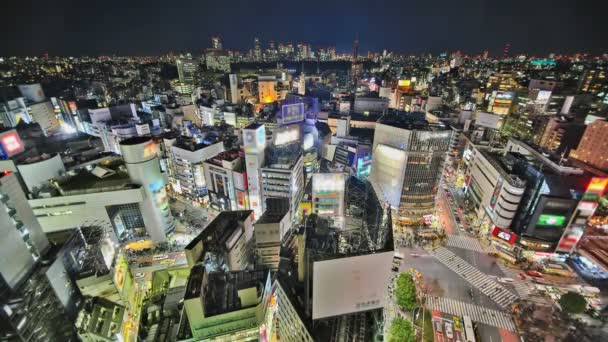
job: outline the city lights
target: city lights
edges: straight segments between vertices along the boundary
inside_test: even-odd
[[[439,1],[425,5],[394,1],[327,3],[313,0],[305,3],[192,2],[186,7],[167,2],[132,0],[128,10],[105,1],[103,11],[72,0],[69,6],[69,25],[54,25],[63,7],[22,2],[18,7],[3,4],[0,13],[7,37],[0,46],[0,332],[0,341],[297,341],[482,342],[489,341],[601,341],[608,281],[608,68],[604,14],[600,2],[571,5],[503,2],[497,12],[477,3]]]

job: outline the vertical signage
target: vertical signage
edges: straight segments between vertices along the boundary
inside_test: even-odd
[[[560,240],[555,252],[571,254],[580,240],[584,233],[585,226],[597,207],[599,199],[603,195],[605,190],[608,185],[608,178],[593,177],[583,196],[583,199],[579,202],[574,214],[573,214],[568,226],[565,230]]]

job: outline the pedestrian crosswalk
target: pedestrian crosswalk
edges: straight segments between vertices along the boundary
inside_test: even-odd
[[[496,303],[503,308],[509,308],[510,306],[518,297],[487,275],[483,273],[473,266],[444,247],[440,247],[430,251],[429,254],[433,255],[436,259],[456,273],[469,283],[491,299]]]
[[[469,316],[472,321],[512,331],[516,331],[514,323],[510,315],[507,313],[496,310],[489,309],[473,304],[451,299],[440,297],[427,297],[426,303],[426,307],[431,310],[436,310],[453,315],[462,316]]]
[[[449,235],[447,242],[447,246],[452,247],[471,250],[477,252],[482,253],[486,252],[476,238],[458,235]]]
[[[545,305],[549,304],[546,298],[538,296],[532,294],[533,286],[530,282],[520,279],[519,274],[523,271],[510,268],[500,263],[499,262],[499,267],[506,276],[516,281],[511,284],[516,294],[522,299],[536,303]]]

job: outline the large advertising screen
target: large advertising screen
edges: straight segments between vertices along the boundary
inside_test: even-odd
[[[378,144],[372,155],[372,163],[370,179],[376,191],[381,191],[382,199],[388,201],[393,208],[399,207],[401,196],[405,171],[405,166],[407,159],[405,151],[383,144]]]
[[[313,320],[381,308],[385,306],[387,295],[387,287],[390,280],[391,270],[391,263],[394,251],[381,253],[321,261],[313,263],[313,309],[312,316]]]
[[[0,134],[0,159],[8,158],[20,152],[24,151],[24,146],[16,130],[10,130]]]
[[[565,222],[566,221],[566,217],[561,215],[554,215],[542,214],[541,216],[540,214],[538,221],[537,220],[537,225],[542,226],[557,226],[561,227]]]
[[[297,103],[293,104],[286,104],[281,107],[281,123],[284,125],[301,122],[305,119],[304,103]]]

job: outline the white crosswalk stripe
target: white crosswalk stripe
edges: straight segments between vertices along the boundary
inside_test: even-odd
[[[550,303],[547,298],[542,297],[538,296],[532,294],[533,289],[532,284],[526,281],[520,279],[519,275],[523,271],[513,269],[499,263],[499,267],[505,276],[515,280],[515,282],[511,284],[514,288],[517,295],[521,298],[538,304],[549,305]]]
[[[477,252],[482,253],[486,252],[476,238],[469,237],[465,236],[455,235],[449,235],[447,242],[447,246],[452,247],[471,250]]]
[[[427,309],[436,310],[453,315],[462,316],[469,316],[473,321],[492,326],[512,331],[516,331],[514,323],[510,315],[501,311],[489,309],[473,304],[451,299],[440,297],[428,297],[426,301]]]
[[[509,308],[510,306],[518,297],[487,275],[483,273],[473,266],[444,247],[440,247],[428,252],[438,260],[460,276],[503,308]]]

